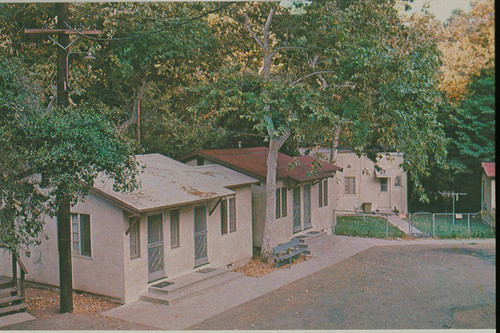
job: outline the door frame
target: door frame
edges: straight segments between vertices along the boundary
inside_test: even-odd
[[[293,233],[297,233],[301,231],[302,231],[302,211],[301,207],[302,203],[301,196],[301,186],[299,186],[292,189],[292,219]],[[298,205],[295,205],[296,198],[298,198]],[[297,189],[298,193],[298,196],[295,195]],[[296,226],[296,219],[298,219],[298,223]]]
[[[148,283],[150,283],[163,278],[166,277],[165,272],[165,253],[164,244],[165,246],[164,237],[164,229],[163,227],[165,215],[163,211],[162,212],[150,213],[146,214],[146,227],[147,249],[147,256],[148,278]],[[157,215],[161,215],[160,231],[161,241],[157,242],[154,246],[161,248],[162,254],[162,268],[159,270],[154,272],[150,272],[150,253],[149,248],[150,250],[149,227],[149,217],[153,216]]]
[[[305,184],[301,187],[303,187],[303,195],[302,193],[303,199],[303,204],[302,202],[303,208],[303,230],[306,230],[312,228],[312,213],[311,208],[312,210],[311,197],[311,191],[312,185],[310,184]],[[306,209],[306,193],[305,189],[307,185],[308,189],[308,209]],[[307,217],[307,213],[308,211],[308,215]]]
[[[200,267],[209,263],[208,258],[208,229],[207,204],[203,204],[201,205],[197,205],[193,207],[193,234],[194,264],[194,268]],[[196,208],[200,208],[198,207],[203,207],[205,211],[204,219],[205,219],[204,227],[205,227],[204,233],[198,232],[198,235],[196,231]],[[196,237],[198,236],[202,236],[205,235],[205,249],[206,257],[196,258]]]

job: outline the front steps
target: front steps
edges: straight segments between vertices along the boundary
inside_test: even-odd
[[[242,277],[242,274],[231,271],[225,268],[220,268],[206,273],[196,272],[174,279],[164,281],[173,283],[162,288],[153,286],[162,282],[160,281],[156,282],[150,287],[148,292],[140,296],[140,299],[146,301],[168,305],[177,304],[194,296],[202,294],[208,290],[225,283]]]
[[[298,236],[293,237],[293,238],[298,239],[303,247],[307,247],[308,249],[306,252],[307,256],[311,254],[310,248],[323,240],[323,238],[328,234],[324,231],[310,231],[306,233]]]
[[[11,278],[0,276],[0,322],[7,316],[26,311],[28,306],[25,302],[25,297],[20,295],[20,291],[18,289],[14,284]]]

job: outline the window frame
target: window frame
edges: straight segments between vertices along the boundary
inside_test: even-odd
[[[344,177],[345,185],[345,189],[344,193],[347,195],[356,195],[356,177],[354,176],[352,177]],[[350,182],[352,179],[352,188]]]
[[[275,213],[276,219],[287,217],[287,200],[288,202],[287,195],[287,188],[285,187],[281,187],[276,189],[276,211]]]
[[[140,244],[140,218],[136,217],[132,217],[130,218],[129,219],[129,226],[133,223],[134,219],[138,218],[139,219],[129,233],[129,247],[130,259],[136,259],[141,257]],[[136,240],[134,245],[132,240],[134,236],[134,234]],[[137,250],[133,251],[133,247],[137,248],[135,249]]]
[[[318,184],[318,189],[319,187],[318,194],[318,199],[319,207],[324,207],[328,206],[328,179],[322,179]]]
[[[179,248],[180,246],[180,210],[178,209],[171,209],[169,212],[170,235],[170,245],[171,249]],[[176,215],[176,219],[172,218]],[[175,241],[177,242],[174,242],[174,234],[175,236]],[[174,221],[175,219],[175,224],[173,223]],[[174,225],[176,226],[174,230]]]
[[[236,232],[237,228],[236,223],[236,198],[226,198],[221,200],[220,205],[221,229],[221,235],[224,235]]]
[[[389,185],[388,178],[380,178],[380,192],[385,193],[387,193]]]
[[[87,258],[92,258],[92,234],[91,221],[90,214],[75,213],[71,213],[70,217],[71,219],[71,234],[72,250],[72,254],[75,255]],[[88,234],[88,244],[83,243],[85,242],[83,233]],[[86,220],[82,225],[82,216],[88,217],[88,224]],[[86,224],[88,226],[88,230],[84,230]],[[78,235],[77,239],[75,241],[75,235]],[[84,247],[89,247],[86,249],[84,253]],[[76,248],[75,245],[79,245]],[[73,218],[76,217],[76,220]]]

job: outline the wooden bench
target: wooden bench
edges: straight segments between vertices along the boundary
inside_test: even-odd
[[[273,248],[273,252],[275,256],[275,267],[279,267],[281,263],[287,260],[289,261],[289,268],[291,268],[292,258],[306,252],[308,247],[304,246],[301,246],[299,239],[293,239],[286,243],[277,246]]]

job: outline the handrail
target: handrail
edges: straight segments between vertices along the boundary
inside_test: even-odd
[[[24,274],[28,274],[28,271],[24,264],[21,260],[19,256],[16,254],[15,256],[16,260]]]
[[[25,276],[28,272],[28,271],[24,264],[15,250],[14,252],[11,247],[4,245],[0,244],[0,248],[5,248],[11,252],[12,256],[12,266],[13,272],[12,270],[12,275],[14,286],[17,286],[17,271],[16,262],[19,266],[21,270],[20,279],[20,292],[21,296],[25,296]]]

